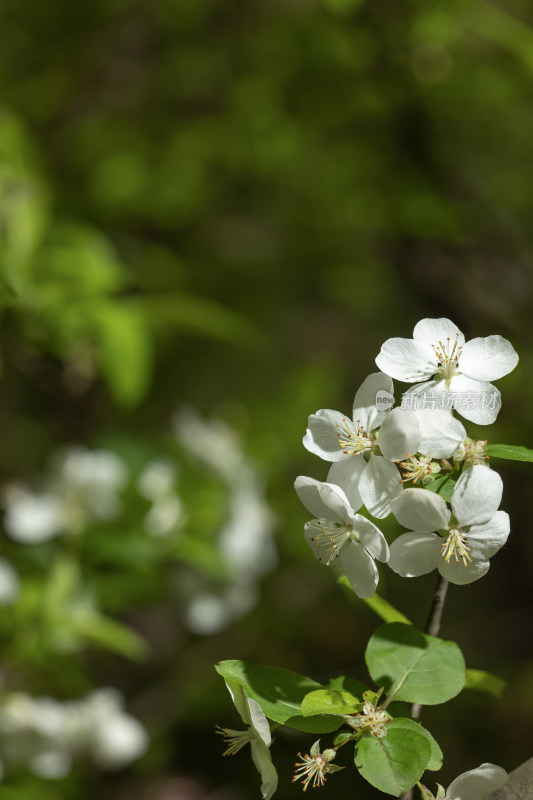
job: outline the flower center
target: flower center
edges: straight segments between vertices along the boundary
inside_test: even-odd
[[[455,461],[464,461],[466,464],[471,465],[484,464],[488,457],[486,452],[487,444],[487,440],[473,440],[469,437],[465,437],[453,457]]]
[[[414,484],[419,482],[426,484],[433,481],[436,474],[440,472],[440,465],[429,457],[425,456],[419,456],[418,458],[414,456],[409,456],[408,460],[401,462],[400,466],[406,470],[403,474],[402,483],[407,482],[412,480]]]
[[[351,526],[337,524],[326,520],[321,519],[305,523],[308,529],[316,531],[315,535],[309,539],[318,548],[323,549],[323,554],[318,560],[329,566],[338,555],[341,547],[349,538],[356,539],[356,537]]]
[[[251,742],[254,736],[250,728],[245,731],[238,731],[222,727],[217,725],[217,733],[222,735],[225,741],[229,745],[222,755],[234,755],[243,747],[248,743]]]
[[[458,344],[459,334],[458,332],[452,345],[452,339],[448,336],[445,342],[439,341],[437,345],[432,345],[437,361],[437,365],[438,369],[436,374],[446,381],[450,381],[453,376],[459,374],[459,359],[462,352],[462,346]]]
[[[354,716],[345,717],[347,723],[354,729],[369,729],[371,734],[379,738],[387,735],[386,724],[392,721],[392,717],[388,713],[377,708],[372,702],[366,701],[363,707],[363,711]]]
[[[471,562],[470,549],[467,545],[468,541],[464,532],[458,528],[454,528],[449,531],[446,541],[441,545],[441,555],[449,565],[452,556],[458,564],[461,560],[465,566],[469,566],[467,562]]]
[[[345,455],[360,455],[372,450],[373,444],[373,439],[371,434],[367,435],[360,424],[360,420],[356,420],[355,423],[343,417],[342,423],[337,423],[339,441],[339,445]]]

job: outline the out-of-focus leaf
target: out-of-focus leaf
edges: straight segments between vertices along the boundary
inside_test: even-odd
[[[143,319],[135,309],[124,303],[107,301],[100,303],[89,311],[96,345],[96,359],[116,401],[125,406],[132,406],[142,399],[148,388],[151,376],[152,356],[152,345],[149,331]]]
[[[181,293],[174,295],[147,295],[129,300],[130,305],[139,311],[151,325],[180,328],[190,332],[209,336],[240,346],[250,346],[260,342],[260,333],[250,320],[238,313],[230,310],[210,299],[197,297]]]
[[[468,668],[466,670],[466,678],[465,689],[470,689],[487,693],[497,698],[501,697],[506,689],[507,683],[504,679],[487,671]]]
[[[385,622],[401,622],[407,624],[411,624],[410,620],[393,606],[387,600],[376,593],[371,598],[358,598],[363,602]],[[338,583],[354,592],[349,583],[348,579],[344,575],[339,577]]]
[[[115,620],[95,612],[94,614],[82,614],[74,618],[72,627],[74,632],[89,642],[110,651],[117,653],[133,660],[141,660],[147,657],[149,648],[145,640],[130,628]]]

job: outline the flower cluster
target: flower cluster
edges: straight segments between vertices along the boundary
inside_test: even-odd
[[[379,578],[375,560],[384,562],[402,576],[414,577],[436,569],[450,582],[465,585],[483,576],[489,568],[489,560],[506,542],[510,528],[508,515],[499,509],[502,493],[502,478],[487,465],[486,442],[470,439],[461,421],[454,416],[454,408],[467,419],[484,425],[494,421],[501,405],[500,392],[489,382],[511,372],[519,359],[510,343],[498,335],[466,341],[461,331],[448,319],[424,319],[415,326],[412,339],[392,338],[385,342],[375,361],[382,372],[370,374],[356,392],[351,416],[325,408],[311,415],[303,442],[308,450],[331,463],[325,483],[301,475],[294,484],[301,501],[315,518],[305,524],[305,538],[318,560],[327,566],[338,561],[357,595],[368,598],[375,592]],[[394,379],[414,384],[406,393],[418,398],[467,393],[492,400],[477,405],[412,403],[394,407]],[[376,522],[391,514],[409,531],[399,536],[389,547]],[[450,505],[439,492],[444,484],[450,492]]]

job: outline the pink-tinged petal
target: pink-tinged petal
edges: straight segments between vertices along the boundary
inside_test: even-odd
[[[353,421],[360,420],[360,424],[367,433],[379,426],[394,403],[394,388],[392,379],[381,371],[370,375],[365,379],[357,391],[353,403]]]
[[[332,464],[327,476],[327,483],[338,485],[344,492],[349,502],[352,509],[356,511],[363,505],[363,501],[360,495],[358,487],[359,480],[366,466],[367,462],[362,457],[354,456]]]
[[[328,409],[321,409],[315,414],[309,416],[307,430],[303,440],[304,446],[311,452],[328,461],[338,461],[347,458],[340,443],[339,426],[344,429],[346,425],[353,426],[352,421],[340,412]]]
[[[456,778],[450,785],[447,790],[445,796],[446,800],[482,800],[486,795],[503,787],[508,780],[508,776],[504,769],[496,765],[489,763],[483,763],[477,768],[464,773]]]
[[[473,582],[481,578],[488,572],[490,565],[488,561],[476,561],[468,562],[466,567],[462,561],[457,562],[452,558],[448,564],[442,557],[438,569],[439,573],[447,580],[451,583],[458,585],[465,585]]]
[[[353,527],[358,539],[364,546],[371,556],[383,562],[387,562],[389,558],[389,549],[385,538],[383,534],[377,526],[359,514],[355,514],[355,523]]]
[[[295,482],[295,489],[301,501],[306,508],[319,519],[328,520],[332,522],[342,523],[346,520],[351,518],[353,514],[349,501],[341,488],[333,484],[318,481],[312,478],[300,475]]]
[[[516,366],[519,359],[518,355],[509,341],[498,335],[493,335],[482,338],[476,338],[467,342],[459,359],[459,366],[460,372],[476,380],[489,382],[500,378],[511,372]]]
[[[402,485],[400,475],[395,465],[381,456],[371,455],[370,460],[366,465],[359,482],[359,492],[367,509],[372,516],[380,519],[385,517],[390,513],[391,503],[402,491]]]
[[[485,425],[494,422],[501,407],[501,394],[491,383],[474,380],[466,375],[461,374],[451,378],[449,391],[453,399],[453,405],[461,416],[474,423]]]
[[[430,572],[438,567],[440,562],[440,550],[441,538],[438,534],[416,531],[412,531],[398,537],[390,547],[390,558],[388,564],[395,572],[403,577],[416,577]]]
[[[373,559],[367,552],[364,546],[358,542],[350,540],[346,544],[342,549],[339,556],[339,561],[352,588],[357,595],[362,598],[370,597],[375,593],[379,578],[379,574]]]
[[[404,490],[391,504],[392,512],[400,524],[412,530],[430,532],[448,528],[450,513],[443,498],[431,491],[419,488],[410,488]]]
[[[503,490],[503,482],[498,473],[484,465],[474,465],[473,467],[464,471],[455,485],[452,497],[452,509],[460,527],[483,524],[489,521],[495,514],[500,504]]]
[[[413,332],[413,339],[419,343],[437,347],[441,344],[446,348],[448,338],[450,341],[451,348],[457,340],[458,347],[464,345],[464,336],[457,326],[447,318],[426,318],[417,323]]]
[[[475,559],[486,561],[499,551],[507,541],[510,531],[510,522],[509,515],[503,511],[497,511],[489,521],[480,525],[473,525],[466,535],[467,543],[470,548],[470,555]]]
[[[426,380],[437,372],[437,360],[431,349],[411,339],[399,338],[391,338],[384,343],[375,361],[380,370],[395,379],[409,383],[417,382]]]
[[[461,422],[448,411],[424,409],[415,412],[419,423],[421,434],[420,453],[435,459],[448,458],[452,456],[466,435],[466,431]]]
[[[419,449],[421,438],[420,427],[415,413],[401,408],[397,408],[390,411],[383,423],[379,431],[378,444],[383,455],[388,461],[402,461],[409,455],[414,455]]]

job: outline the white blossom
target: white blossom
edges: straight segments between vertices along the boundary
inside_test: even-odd
[[[439,458],[450,456],[466,434],[462,425],[448,412],[438,410],[434,412],[412,411],[400,408],[378,408],[380,395],[393,399],[393,380],[381,372],[369,375],[358,390],[354,398],[352,418],[330,409],[323,409],[310,416],[307,430],[303,443],[308,450],[333,463],[327,477],[328,482],[341,486],[355,509],[364,504],[374,517],[383,518],[389,514],[391,501],[403,491],[400,475],[394,463],[403,460],[419,451],[428,456]]]
[[[219,727],[218,731],[224,738],[228,746],[223,755],[234,755],[249,742],[251,749],[251,755],[255,766],[261,776],[262,781],[261,792],[263,800],[270,800],[277,788],[278,780],[277,773],[270,756],[270,748],[272,741],[269,723],[257,701],[247,696],[243,687],[235,682],[226,679],[226,684],[238,712],[247,727],[242,731]]]
[[[423,800],[482,800],[490,793],[496,791],[504,786],[508,778],[506,771],[499,766],[489,763],[483,763],[479,767],[461,774],[450,785],[446,791],[437,783],[438,790],[435,797],[425,786],[421,786]]]
[[[467,419],[479,424],[490,424],[495,420],[501,405],[501,393],[489,382],[500,378],[512,371],[518,362],[518,356],[510,342],[498,335],[472,339],[465,343],[464,336],[454,323],[445,318],[433,319],[426,318],[416,324],[412,340],[398,337],[389,339],[384,343],[376,360],[377,366],[385,373],[395,379],[416,385],[411,391],[424,396],[439,396],[448,391],[453,406]]]
[[[506,542],[510,529],[508,513],[498,510],[501,499],[503,486],[500,476],[486,466],[475,465],[463,473],[454,487],[450,510],[442,497],[426,489],[417,488],[407,489],[392,503],[392,511],[397,520],[411,531],[400,536],[391,544],[389,564],[394,571],[405,577],[418,576],[437,569],[443,577],[455,584],[468,584],[480,578],[489,570],[489,560]]]
[[[378,571],[373,559],[388,562],[389,550],[385,539],[378,527],[361,515],[356,513],[343,490],[338,485],[318,481],[312,478],[301,476],[295,480],[295,488],[303,504],[316,518],[305,524],[305,538],[317,559],[327,566],[331,565],[337,558],[356,594],[361,597],[371,597],[375,592],[378,581]]]

